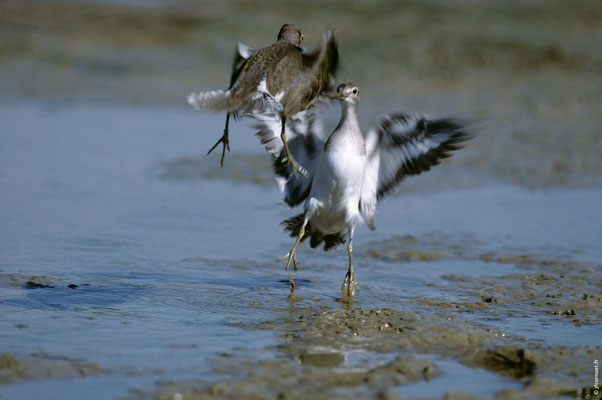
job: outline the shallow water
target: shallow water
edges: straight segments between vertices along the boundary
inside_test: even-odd
[[[315,314],[364,310],[394,309],[428,318],[412,329],[443,329],[451,317],[457,333],[480,336],[486,345],[517,344],[530,350],[555,344],[577,348],[601,344],[599,302],[583,305],[583,310],[572,304],[586,291],[594,300],[599,294],[602,230],[599,224],[601,189],[529,189],[517,186],[480,184],[457,189],[429,190],[407,183],[407,193],[389,198],[378,211],[376,232],[358,229],[355,247],[359,292],[352,306],[337,301],[347,264],[343,248],[328,253],[303,247],[299,252],[300,271],[294,273],[301,299],[292,305],[288,302],[288,278],[277,258],[285,254],[293,240],[283,234],[278,223],[290,214],[286,207],[277,203],[277,186],[260,179],[258,184],[236,174],[237,159],[260,160],[264,155],[241,123],[233,133],[237,151],[228,155],[224,169],[218,167],[216,158],[202,155],[214,136],[199,133],[196,113],[129,108],[69,107],[50,108],[42,104],[5,104],[1,106],[0,179],[2,183],[0,247],[2,351],[17,360],[2,368],[2,398],[32,398],[44,393],[47,398],[105,398],[146,396],[157,389],[161,393],[214,384],[224,379],[244,379],[231,365],[258,364],[283,363],[277,370],[294,366],[299,358],[312,368],[335,366],[334,374],[388,369],[397,357],[425,353],[436,374],[430,379],[416,378],[418,383],[388,382],[392,395],[399,392],[406,398],[436,397],[458,388],[480,397],[490,397],[501,390],[522,388],[521,382],[470,364],[475,361],[458,355],[467,343],[378,347],[370,331],[358,334],[365,342],[336,345],[313,338],[311,352],[298,343],[286,350],[287,337],[307,337],[287,327],[301,316],[311,321]],[[528,305],[528,300],[506,298],[496,287],[526,291],[528,276],[559,275],[549,268],[560,268],[566,276],[565,299],[557,305],[577,309],[577,316],[550,315],[555,305]],[[203,116],[205,129],[219,131],[221,116]],[[353,385],[334,390],[332,396],[354,394]],[[169,172],[184,158],[196,161],[179,166],[180,175]],[[588,376],[574,377],[573,387],[585,385]],[[471,386],[473,374],[481,377],[482,385]],[[257,161],[257,176],[266,166]],[[231,364],[220,369],[222,358]],[[483,302],[492,295],[496,302]]]
[[[296,4],[255,1],[187,2],[157,0],[152,2],[4,0],[0,25],[0,330],[0,398],[303,399],[582,398],[593,397],[594,361],[602,356],[602,223],[601,93],[602,37],[599,2],[508,1],[502,4],[469,0],[450,4],[435,0],[415,2],[306,1]],[[484,118],[480,135],[434,170],[403,182],[400,193],[380,203],[374,233],[360,226],[354,240],[354,260],[359,289],[353,304],[340,302],[340,288],[347,266],[346,249],[325,252],[303,246],[298,253],[300,269],[294,273],[298,301],[289,302],[288,276],[278,259],[293,245],[278,223],[294,214],[280,202],[268,159],[245,120],[231,123],[231,149],[223,169],[218,167],[218,154],[205,155],[223,129],[224,116],[193,111],[184,102],[189,90],[218,88],[225,84],[235,41],[258,47],[272,40],[278,26],[293,15],[311,49],[328,26],[337,28],[344,68],[340,80],[356,82],[361,90],[360,121],[364,127],[372,116],[385,112],[420,112],[432,115],[474,111]],[[339,109],[325,109],[326,131],[336,126]]]

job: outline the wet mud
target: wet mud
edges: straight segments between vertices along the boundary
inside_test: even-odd
[[[0,384],[4,384],[13,383],[21,380],[44,379],[56,379],[74,377],[85,377],[98,374],[102,372],[102,368],[96,365],[90,363],[49,355],[40,355],[34,354],[30,357],[17,359],[13,355],[7,354],[0,354]],[[28,328],[23,325],[22,329]]]
[[[600,216],[602,168],[601,112],[602,29],[600,1],[514,1],[499,3],[482,1],[328,2],[310,0],[295,4],[266,1],[177,2],[157,0],[152,2],[3,0],[0,9],[0,323],[0,398],[264,399],[594,399],[594,361],[602,359],[602,266]],[[339,290],[346,266],[345,252],[300,250],[296,301],[288,302],[288,280],[282,264],[275,261],[293,245],[278,224],[290,215],[275,188],[268,158],[258,144],[246,119],[232,124],[231,148],[221,169],[218,154],[205,154],[222,133],[224,116],[194,111],[184,101],[188,91],[225,87],[236,41],[256,48],[272,41],[279,25],[292,21],[302,27],[308,48],[318,43],[326,28],[336,27],[344,66],[340,81],[354,81],[361,89],[360,120],[365,127],[372,116],[390,112],[416,112],[433,115],[473,112],[484,118],[481,133],[463,150],[428,173],[405,181],[400,196],[391,196],[380,206],[375,233],[357,232],[354,254],[359,290],[353,303],[341,302]],[[325,109],[325,130],[334,128],[340,111],[335,107]]]
[[[442,294],[448,292],[464,300],[460,302],[442,302],[431,298],[420,300],[429,305],[460,312],[480,311],[491,314],[491,319],[496,316],[520,312],[522,316],[542,316],[546,314],[568,321],[578,327],[583,324],[592,325],[602,324],[602,283],[598,278],[602,272],[602,264],[585,261],[575,261],[566,256],[545,258],[545,255],[534,255],[520,254],[521,250],[507,250],[517,255],[499,255],[500,250],[494,251],[484,249],[482,244],[470,237],[465,237],[464,242],[472,242],[471,246],[462,245],[461,240],[444,237],[438,239],[408,236],[397,239],[393,239],[373,245],[373,249],[363,252],[365,256],[395,263],[402,263],[414,261],[438,261],[446,258],[461,259],[471,262],[484,261],[483,267],[494,273],[498,265],[508,265],[516,268],[516,273],[497,276],[476,276],[472,274],[451,273],[443,275],[444,284],[433,283],[429,285]]]
[[[387,399],[404,398],[405,389],[419,381],[438,386],[438,379],[451,374],[443,360],[451,360],[475,371],[486,371],[499,377],[505,387],[475,393],[450,390],[441,396],[410,391],[411,398],[442,399],[494,398],[499,399],[560,398],[595,398],[591,379],[592,362],[601,355],[602,345],[595,331],[602,323],[601,282],[594,278],[602,273],[602,264],[539,258],[527,255],[497,255],[476,246],[459,245],[465,238],[445,247],[437,240],[407,236],[381,243],[374,243],[360,255],[366,261],[373,257],[401,264],[420,262],[425,264],[460,259],[488,264],[510,264],[520,272],[495,276],[448,274],[442,276],[444,283],[430,285],[443,297],[454,297],[462,300],[451,301],[436,297],[403,299],[395,308],[369,308],[341,302],[338,307],[321,299],[306,299],[300,303],[292,303],[289,311],[279,311],[286,317],[254,324],[238,324],[246,330],[272,330],[279,333],[278,358],[262,361],[238,357],[236,353],[223,354],[213,360],[214,370],[226,377],[216,382],[194,381],[161,383],[154,398],[171,400],[176,392],[187,399],[299,399],[303,398],[336,399],[340,398]],[[573,332],[575,345],[554,343],[556,339],[525,335],[511,323],[515,317]],[[462,387],[473,377],[458,380],[457,386]],[[586,326],[596,327],[588,333],[578,334]],[[434,246],[442,252],[429,252]]]
[[[440,318],[390,309],[358,309],[322,312],[294,312],[295,319],[283,322],[272,322],[247,329],[281,329],[284,343],[278,347],[282,354],[282,360],[259,361],[239,359],[234,355],[228,354],[215,361],[216,372],[227,372],[229,378],[214,383],[196,382],[165,383],[160,386],[158,399],[171,399],[176,392],[190,399],[247,398],[281,399],[320,398],[336,398],[396,399],[403,397],[404,386],[419,381],[431,382],[436,386],[438,377],[450,373],[422,355],[435,355],[445,358],[452,358],[469,367],[483,369],[508,378],[517,388],[496,391],[495,398],[504,399],[548,398],[568,396],[572,397],[585,386],[577,386],[576,377],[586,376],[590,368],[583,365],[583,360],[593,360],[602,350],[601,346],[538,346],[507,338],[503,333],[479,324],[468,323],[459,317]],[[449,391],[443,398],[482,398],[468,393],[462,394]],[[414,398],[435,398],[428,395]],[[584,379],[581,384],[588,385]]]

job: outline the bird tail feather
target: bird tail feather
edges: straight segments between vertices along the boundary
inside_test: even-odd
[[[209,91],[194,93],[190,93],[187,98],[189,104],[198,110],[202,108],[214,111],[231,111],[228,102],[230,91],[228,90],[215,90],[213,91]]]
[[[308,237],[310,237],[310,247],[314,248],[318,246],[324,241],[324,250],[327,251],[337,247],[345,242],[345,238],[341,233],[329,234],[325,234],[317,230],[312,228],[311,223],[308,222],[305,228],[305,233],[301,240],[302,242]],[[305,216],[303,213],[283,221],[282,223],[285,227],[285,231],[290,231],[290,237],[296,237],[299,235]]]

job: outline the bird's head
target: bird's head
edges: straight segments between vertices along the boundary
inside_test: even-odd
[[[303,36],[300,30],[296,25],[292,24],[286,24],[281,27],[279,32],[277,40],[282,41],[288,42],[297,46],[300,46],[303,40]]]
[[[359,89],[350,82],[348,83],[343,83],[337,87],[337,92],[334,98],[337,99],[343,103],[354,104],[359,104]]]

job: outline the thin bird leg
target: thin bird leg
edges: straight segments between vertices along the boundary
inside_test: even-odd
[[[293,253],[293,260],[294,271],[297,271],[298,269],[296,255],[296,251],[294,255]],[[290,252],[289,252],[281,258],[276,261],[280,262],[283,261],[283,260],[288,258],[290,256]]]
[[[289,253],[277,261],[281,261],[288,257],[288,260],[284,269],[287,271],[291,265],[291,260],[293,263],[295,272],[297,269],[297,246],[299,246],[299,243],[305,234],[305,226],[309,220],[306,216],[303,221],[303,225],[301,225],[301,229],[299,230],[299,234],[292,249],[288,252]],[[288,298],[295,298],[295,282],[293,281],[293,277],[289,271],[288,278],[291,289],[291,293]]]
[[[225,154],[226,148],[229,152],[230,150],[228,136],[228,127],[229,123],[230,113],[227,113],[227,115],[225,127],[223,135],[208,152],[207,154],[209,154],[222,142],[223,146],[222,154],[220,162],[220,167],[223,167],[223,165]]]
[[[292,260],[294,268],[294,272],[298,270],[296,259],[296,250],[298,245],[303,237],[305,233],[305,227],[307,223],[307,220],[304,220],[304,221],[303,225],[302,225],[295,243],[290,252],[281,259],[288,258],[287,264],[286,265],[285,270],[289,271],[288,270]]]
[[[354,273],[352,261],[352,251],[353,247],[352,242],[353,238],[351,233],[347,249],[348,249],[349,261],[348,271],[345,277],[343,284],[342,283],[343,298],[348,300],[352,299],[355,293],[357,285],[357,282],[355,278]]]
[[[286,153],[287,159],[288,164],[289,164],[294,176],[297,180],[299,179],[296,162],[295,162],[289,149],[288,144],[286,140],[285,128],[286,120],[286,116],[282,116],[281,121],[281,140],[283,141],[284,147]]]
[[[289,299],[294,299],[295,297],[294,290],[295,292],[295,285],[294,281],[290,272],[288,273],[289,277],[289,281],[290,291]]]
[[[296,251],[294,255],[293,253],[293,271],[296,271],[300,268],[297,268],[297,253]],[[291,252],[290,251],[284,255],[284,257],[278,259],[279,262],[290,256]]]

